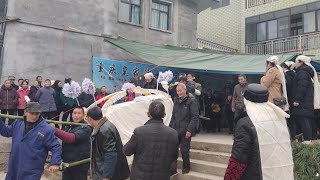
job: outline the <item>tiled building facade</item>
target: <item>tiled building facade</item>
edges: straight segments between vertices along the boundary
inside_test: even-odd
[[[204,39],[225,46],[236,49],[240,52],[244,53],[261,54],[272,54],[292,52],[303,50],[307,53],[317,55],[320,48],[320,18],[320,0],[234,0],[230,0],[229,5],[220,7],[215,9],[208,9],[199,14],[198,19],[198,38]]]

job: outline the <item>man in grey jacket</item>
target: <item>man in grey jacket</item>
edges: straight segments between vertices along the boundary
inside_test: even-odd
[[[235,114],[234,116],[235,122],[235,126],[237,122],[237,117],[245,111],[244,101],[244,97],[243,96],[248,84],[247,83],[247,78],[245,75],[241,74],[238,76],[238,80],[239,84],[237,84],[234,88],[234,90],[232,100],[232,110]]]
[[[184,174],[189,173],[190,169],[190,156],[189,158],[191,137],[195,132],[199,119],[199,113],[198,104],[195,98],[191,93],[187,93],[187,88],[185,84],[179,83],[177,86],[177,95],[179,96],[174,99],[174,105],[171,122],[169,126],[176,130],[178,133],[179,142],[183,161],[183,169],[182,173]],[[176,170],[176,165],[174,165],[175,170],[171,169],[173,174]]]

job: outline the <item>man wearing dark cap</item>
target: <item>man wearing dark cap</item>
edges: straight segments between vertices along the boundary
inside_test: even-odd
[[[17,120],[11,125],[7,126],[0,120],[0,134],[5,137],[12,137],[12,146],[9,161],[8,168],[8,172],[6,176],[6,180],[40,180],[48,154],[48,150],[52,152],[52,155],[49,170],[51,172],[57,172],[61,163],[61,146],[58,141],[58,140],[54,134],[55,132],[53,128],[48,125],[44,119],[40,116],[41,112],[41,108],[39,104],[35,102],[31,102],[26,105],[24,116],[24,120]]]
[[[166,115],[164,106],[161,101],[157,100],[150,104],[148,112],[148,117],[151,119],[142,126],[135,129],[131,138],[128,143],[124,147],[124,155],[130,156],[134,154],[134,158],[131,173],[131,180],[170,180],[170,167],[171,163],[177,159],[178,155],[178,148],[179,144],[178,139],[178,133],[173,129],[164,125],[163,119]]]
[[[130,172],[128,164],[126,157],[123,153],[123,146],[120,135],[117,129],[114,124],[110,122],[107,118],[103,116],[101,109],[98,107],[92,107],[87,111],[87,115],[88,123],[94,128],[91,137],[92,150],[91,157],[91,176],[93,180],[125,180],[130,176]]]
[[[12,87],[16,90],[20,89],[19,88],[19,86],[15,84],[15,76],[10,76],[9,75],[8,80],[10,80]]]
[[[227,180],[245,180],[280,179],[293,180],[293,162],[291,145],[285,117],[289,117],[282,109],[270,102],[268,102],[268,89],[264,86],[257,84],[249,84],[244,94],[244,103],[247,111],[239,116],[239,120],[235,128],[234,137],[234,142],[231,155],[224,179]]]

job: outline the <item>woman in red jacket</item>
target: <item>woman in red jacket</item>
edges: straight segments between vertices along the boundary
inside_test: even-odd
[[[28,82],[24,80],[22,83],[21,88],[17,91],[18,95],[18,104],[17,108],[18,110],[18,114],[19,116],[23,116],[25,107],[26,107],[27,102],[25,97],[27,96],[27,98],[30,91],[29,87],[29,83]],[[29,99],[28,97],[27,99]]]

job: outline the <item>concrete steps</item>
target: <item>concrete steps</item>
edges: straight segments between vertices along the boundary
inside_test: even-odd
[[[193,139],[191,143],[190,155],[191,171],[187,174],[182,174],[181,172],[183,161],[182,163],[181,153],[177,163],[178,167],[178,174],[172,177],[171,180],[222,180],[224,176],[227,167],[231,152],[232,148],[232,137],[227,136],[220,139],[221,135],[217,137],[218,139],[213,135],[208,137],[208,135],[202,138],[201,136],[196,139]],[[224,141],[226,137],[228,141]]]
[[[230,156],[230,153],[218,152],[207,151],[191,149],[190,152],[190,157],[191,159],[195,159],[204,161],[215,162],[223,164],[227,164],[229,160]]]
[[[232,144],[224,144],[214,143],[206,142],[195,141],[191,142],[191,149],[201,150],[205,151],[218,152],[230,153],[232,149]]]
[[[226,168],[227,168],[227,164],[223,164],[214,162],[204,161],[200,160],[190,159],[191,170],[196,172],[210,175],[223,176],[224,176]],[[180,157],[178,160],[178,168],[181,169],[182,169],[182,160]]]
[[[187,174],[183,175],[181,174],[181,170],[178,171],[179,174],[175,175],[176,176],[171,177],[171,180],[223,180],[223,177],[211,175],[204,174],[192,171],[191,171]]]

